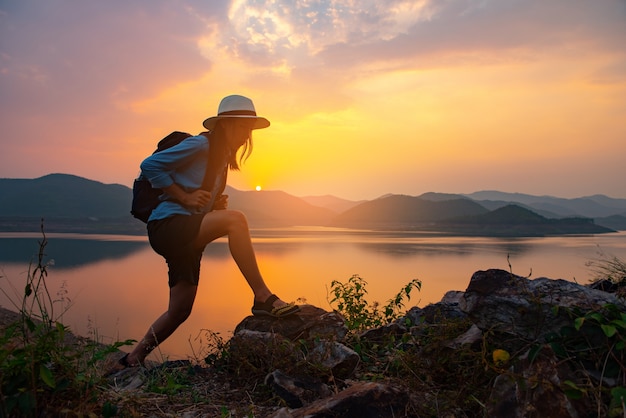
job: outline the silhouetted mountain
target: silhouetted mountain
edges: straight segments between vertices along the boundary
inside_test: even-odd
[[[484,214],[473,216],[467,216],[461,219],[468,223],[476,223],[493,225],[502,224],[511,224],[534,225],[546,224],[550,221],[541,215],[519,206],[511,204]]]
[[[480,192],[470,195],[426,193],[418,197],[402,195],[386,195],[371,201],[355,202],[329,196],[299,198],[280,191],[240,191],[228,186],[229,208],[245,211],[251,227],[312,226],[335,226],[366,229],[423,230],[462,234],[505,235],[541,235],[563,233],[605,233],[611,228],[623,228],[626,217],[626,199],[614,199],[599,195],[578,199],[563,199],[496,192]],[[0,179],[0,231],[38,231],[43,217],[46,232],[62,232],[132,234],[145,234],[145,225],[129,214],[133,191],[126,186],[102,183],[67,174],[52,174],[36,179]],[[602,223],[578,216],[561,219],[550,219],[566,216],[565,213],[589,212],[610,214],[601,218]],[[512,206],[509,198],[523,201]],[[474,198],[488,198],[481,201]],[[556,209],[554,213],[546,208]]]
[[[353,207],[362,203],[366,202],[365,200],[355,201],[348,200],[339,198],[331,195],[326,195],[322,196],[310,196],[300,197],[301,199],[314,206],[330,209],[336,213],[341,213]]]
[[[513,204],[522,207],[534,212],[547,218],[562,218],[568,215],[563,215],[529,206],[522,203],[516,202],[505,201],[487,200],[476,200],[477,203],[479,203],[486,208],[491,211]]]
[[[488,210],[491,211],[504,207],[513,203],[515,203],[519,206],[537,213],[547,218],[558,218],[564,216],[555,213],[529,206],[519,202],[506,201],[502,200],[482,200],[472,199]],[[419,197],[429,200],[437,201],[458,199],[463,198],[471,199],[465,195],[437,193],[429,192],[421,195]],[[493,193],[499,193],[498,191]]]
[[[614,215],[606,217],[598,218],[595,219],[596,224],[612,229],[617,230],[626,230],[626,214],[624,215]]]
[[[444,220],[437,223],[437,230],[444,232],[458,233],[470,235],[513,236],[539,236],[573,234],[594,234],[612,232],[614,230],[595,224],[593,219],[587,218],[571,218],[549,219],[518,205],[511,204],[487,213],[476,215]]]
[[[438,193],[432,192],[428,192],[418,196],[418,197],[425,200],[436,201],[456,200],[459,199],[470,199],[460,194]]]
[[[67,174],[51,174],[35,179],[0,179],[0,217],[79,218],[119,218],[127,215],[132,196],[128,187],[117,184],[106,184]]]
[[[352,208],[334,218],[332,222],[333,226],[367,228],[373,228],[386,227],[394,229],[415,229],[447,218],[486,213],[486,209],[468,198],[462,198],[451,200],[434,201],[405,195],[392,195],[363,203]]]
[[[626,215],[626,199],[618,199],[612,198],[602,195],[596,195],[585,197],[571,199],[559,198],[548,196],[538,196],[516,193],[508,193],[493,191],[482,191],[464,195],[491,209],[496,209],[498,205],[504,206],[511,203],[518,203],[539,213],[544,214],[548,217],[563,217],[582,216],[591,218],[604,217],[621,214]]]
[[[324,225],[336,214],[331,209],[314,206],[301,199],[280,191],[240,191],[229,187],[226,192],[229,196],[229,208],[240,210],[245,213],[251,225],[260,226],[292,226],[315,225]]]
[[[438,232],[463,235],[516,236],[540,236],[551,235],[613,232],[608,228],[597,225],[589,218],[577,218],[549,219],[519,205],[506,205],[490,211],[471,199],[447,194],[428,193],[418,197],[394,195],[361,204],[339,215],[333,220],[332,225],[337,226],[356,228],[415,230]]]
[[[132,198],[132,190],[126,186],[114,184],[109,185],[67,174],[52,174],[35,179],[0,179],[0,231],[19,231],[26,232],[39,231],[42,217],[46,232],[82,232],[128,234],[145,234],[145,225],[129,214]],[[227,186],[226,192],[229,196],[229,208],[245,211],[251,226],[272,226],[325,225],[336,213],[328,209],[313,206],[300,199],[283,192],[262,191],[256,192],[243,192]]]

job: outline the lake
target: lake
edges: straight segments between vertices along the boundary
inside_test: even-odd
[[[270,288],[286,301],[300,299],[329,311],[329,288],[333,280],[347,281],[355,273],[367,281],[368,301],[385,303],[397,294],[404,285],[416,278],[422,281],[422,291],[414,291],[407,307],[438,302],[448,290],[465,290],[474,271],[500,268],[522,276],[560,278],[585,284],[594,276],[586,263],[604,254],[626,260],[626,232],[596,235],[536,238],[500,238],[439,236],[414,233],[391,233],[328,228],[253,229],[252,234],[260,268]],[[48,243],[45,249],[45,259],[49,264],[47,280],[48,289],[56,301],[54,314],[77,334],[94,337],[105,343],[132,338],[140,339],[154,319],[166,309],[168,299],[167,268],[162,258],[153,252],[144,236],[47,234]],[[152,356],[156,359],[201,358],[207,331],[217,332],[227,340],[237,324],[250,313],[252,294],[229,254],[226,239],[221,239],[209,245],[204,253],[198,294],[192,315]],[[19,303],[31,261],[36,261],[41,234],[0,233],[0,288],[10,296],[0,293],[0,306],[15,310],[11,301]]]

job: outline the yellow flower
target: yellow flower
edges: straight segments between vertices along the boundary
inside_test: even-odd
[[[505,350],[499,349],[495,349],[492,354],[493,360],[496,365],[501,366],[505,364],[509,361],[510,357],[510,354]]]

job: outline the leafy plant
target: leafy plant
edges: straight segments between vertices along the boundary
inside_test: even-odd
[[[123,345],[129,345],[131,341],[118,342],[112,345],[102,345],[90,340],[76,338],[70,339],[69,329],[59,321],[55,311],[55,302],[51,296],[46,281],[48,266],[44,261],[47,239],[41,225],[43,238],[39,243],[39,250],[36,264],[30,266],[20,303],[13,303],[18,311],[18,319],[0,331],[0,416],[39,416],[45,411],[53,411],[56,405],[59,409],[63,408],[67,411],[71,405],[78,411],[97,407],[93,401],[96,385],[102,378],[97,363]]]
[[[367,282],[358,275],[354,275],[345,283],[337,280],[331,281],[331,293],[333,297],[329,302],[336,310],[344,316],[348,329],[352,331],[361,331],[386,324],[398,317],[401,310],[404,306],[405,299],[410,301],[410,294],[413,289],[421,290],[421,281],[415,278],[402,288],[387,304],[382,307],[376,302],[370,303],[366,300],[367,292],[366,286]]]
[[[221,370],[223,366],[227,363],[229,355],[228,344],[220,334],[210,330],[203,330],[206,341],[203,341],[205,349],[202,354],[205,362],[207,365],[215,367]],[[200,334],[196,337],[200,339]]]
[[[565,362],[571,362],[586,371],[587,377],[574,381],[569,380],[563,383],[565,392],[571,399],[578,399],[588,396],[594,396],[598,415],[619,416],[626,412],[623,408],[623,399],[626,389],[626,313],[614,304],[608,304],[597,310],[584,313],[574,309],[570,314],[574,318],[571,326],[563,327],[558,334],[549,337],[549,343],[555,354]],[[610,413],[606,411],[607,405]]]

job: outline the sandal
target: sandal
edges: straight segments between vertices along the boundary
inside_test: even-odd
[[[110,376],[115,375],[127,369],[139,366],[139,364],[134,365],[129,363],[128,360],[128,353],[122,357],[118,360],[114,367],[105,374],[105,376]]]
[[[129,354],[128,353],[126,354],[118,360],[118,363],[125,368],[134,367],[128,362],[128,358]]]
[[[285,317],[291,315],[300,311],[300,307],[294,304],[295,303],[290,303],[283,306],[278,307],[274,307],[273,303],[279,299],[276,295],[272,294],[265,302],[260,302],[255,300],[252,309],[252,314],[256,316],[269,316],[277,318]]]

